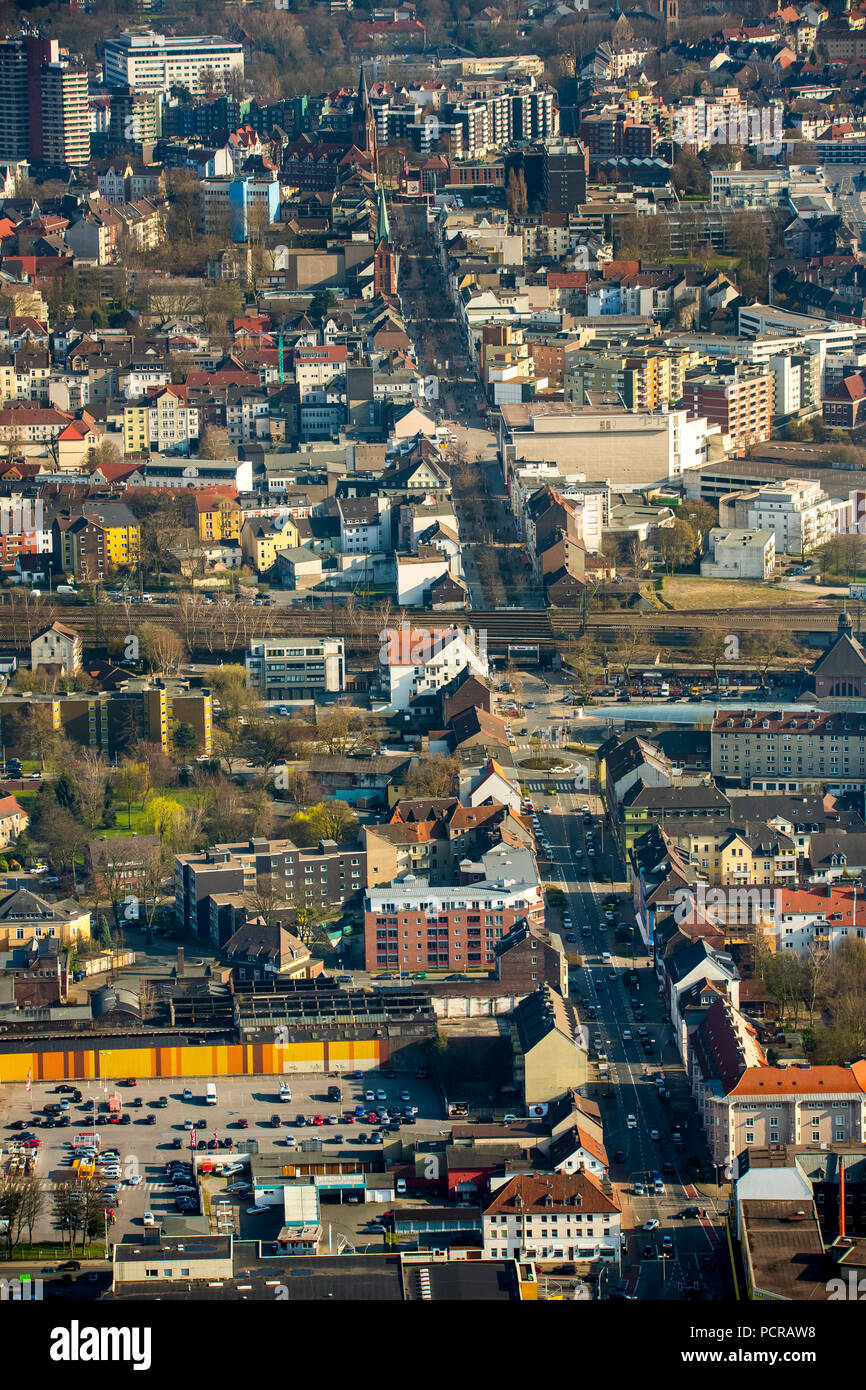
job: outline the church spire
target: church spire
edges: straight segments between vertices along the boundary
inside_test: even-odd
[[[391,241],[391,233],[385,198],[384,191],[380,186],[379,193],[379,198],[377,222],[375,240],[377,246],[384,241],[390,245]]]
[[[369,104],[369,96],[367,84],[365,68],[362,63],[360,70],[359,82],[355,100],[353,115],[355,120],[363,121],[366,116]]]

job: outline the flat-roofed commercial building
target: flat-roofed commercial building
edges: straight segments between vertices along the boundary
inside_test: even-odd
[[[291,639],[265,639],[253,643],[244,661],[252,683],[256,684],[265,700],[288,699],[296,700],[313,698],[322,692],[337,693],[345,690],[345,669],[344,642],[342,638],[313,638]]]
[[[173,85],[184,87],[194,95],[204,90],[201,81],[202,72],[213,73],[220,79],[235,71],[242,77],[244,72],[243,45],[215,36],[172,36],[145,30],[125,31],[117,37],[107,39],[104,52],[104,73],[106,86],[158,90],[168,93]]]

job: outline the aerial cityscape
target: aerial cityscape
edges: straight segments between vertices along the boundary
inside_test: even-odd
[[[665,1303],[685,1359],[817,1362],[814,1348],[748,1339],[749,1304],[793,1327],[798,1304],[859,1300],[866,1291],[866,0],[784,5],[609,1],[333,0],[0,0],[0,1300],[45,1304],[53,1321],[51,1359],[153,1361],[132,1335],[116,1357],[97,1329],[143,1325],[135,1304],[371,1301]],[[747,1341],[693,1354],[703,1336]],[[593,1310],[630,1323],[638,1308]]]

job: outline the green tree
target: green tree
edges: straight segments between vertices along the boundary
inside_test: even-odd
[[[352,840],[356,834],[358,825],[357,816],[346,802],[334,799],[319,803],[311,808],[308,817],[315,839],[330,839],[339,842]]]
[[[675,570],[685,568],[693,563],[697,548],[697,538],[695,532],[689,523],[677,518],[671,526],[659,526],[652,529],[652,541],[664,563],[668,574],[673,574]]]
[[[189,753],[195,751],[199,745],[198,737],[194,729],[189,723],[180,722],[175,725],[173,736],[174,747],[181,753]]]
[[[81,813],[77,787],[75,782],[68,772],[64,771],[56,782],[54,792],[58,802],[64,809],[77,815]]]
[[[131,830],[131,810],[133,805],[139,803],[143,804],[147,796],[150,786],[149,770],[146,763],[125,761],[114,775],[113,784],[114,792],[122,805],[126,808],[128,827]]]
[[[313,294],[306,316],[315,321],[322,321],[336,302],[334,295],[330,290],[320,290]]]

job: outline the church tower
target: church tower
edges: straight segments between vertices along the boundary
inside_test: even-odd
[[[365,69],[362,64],[360,71],[359,82],[354,104],[351,131],[353,144],[360,150],[371,155],[375,155],[376,141],[376,128],[374,112],[370,103]]]
[[[397,285],[397,265],[392,243],[390,226],[385,199],[384,191],[380,186],[376,232],[374,242],[374,267],[373,284],[375,293],[390,296],[396,295]]]
[[[669,41],[673,38],[675,31],[679,24],[679,0],[661,0],[661,6],[665,22],[666,39]]]

